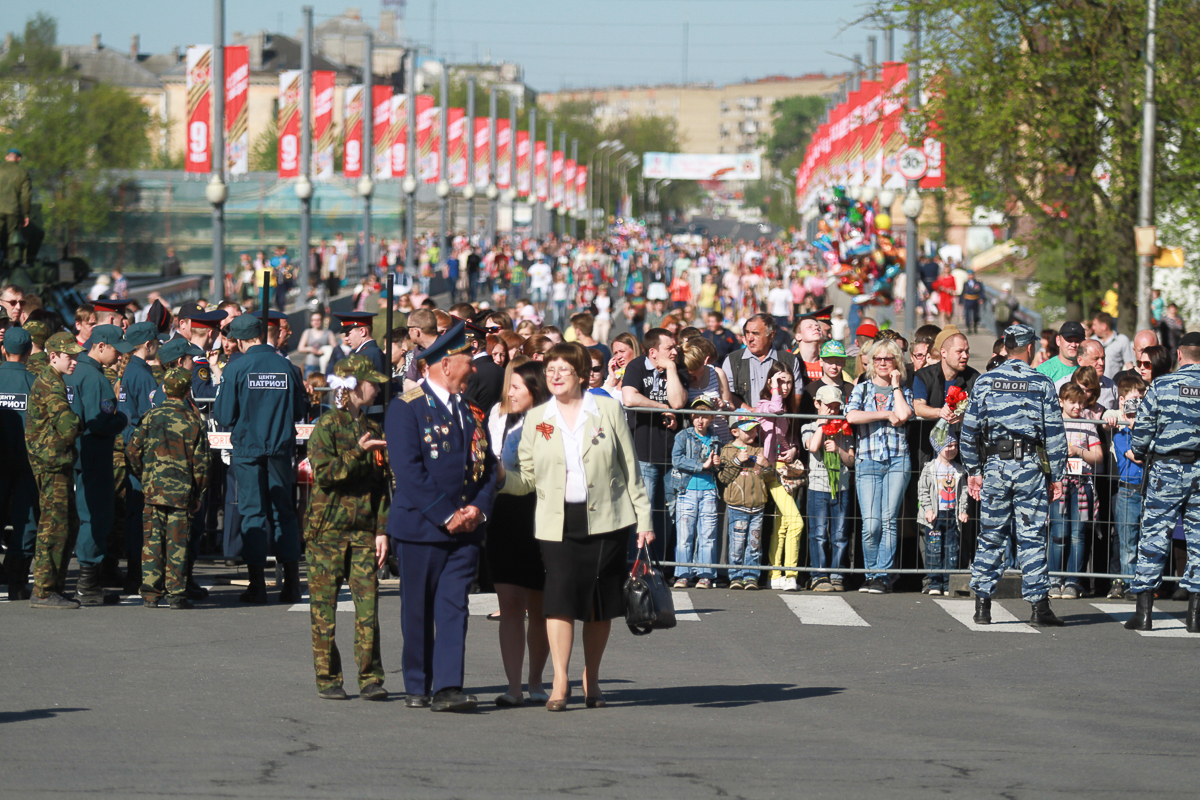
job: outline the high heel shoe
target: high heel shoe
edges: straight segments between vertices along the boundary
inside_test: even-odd
[[[561,700],[548,700],[546,703],[546,709],[551,712],[560,712],[566,710],[567,705],[571,697],[571,689],[568,685],[568,690],[565,698]]]
[[[594,697],[585,697],[585,706],[589,709],[602,708],[606,707],[606,702],[602,696]]]

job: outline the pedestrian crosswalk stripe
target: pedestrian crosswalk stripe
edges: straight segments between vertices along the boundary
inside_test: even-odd
[[[782,594],[778,595],[803,624],[838,626],[871,627],[842,597],[830,596],[823,597]]]
[[[473,616],[486,616],[499,611],[498,595],[492,593],[469,595],[469,614]]]
[[[353,613],[355,609],[351,594],[348,588],[340,592],[338,598],[337,611]],[[291,611],[308,612],[310,609],[310,596],[307,594],[303,594],[299,603],[290,606],[288,610]]]
[[[1176,638],[1200,636],[1200,634],[1188,634],[1184,623],[1175,617],[1160,611],[1153,615],[1153,631],[1137,631],[1141,635],[1146,637],[1167,638]],[[1136,604],[1128,603],[1091,603],[1093,607],[1106,613],[1116,621],[1122,624],[1131,618],[1136,608]]]
[[[980,625],[973,622],[974,604],[971,600],[962,600],[931,598],[949,615],[972,631],[987,632],[1016,633],[1039,633],[1037,629],[1031,627],[994,601],[991,607],[992,624],[986,625]]]
[[[687,592],[681,591],[673,591],[672,593],[677,621],[700,621],[700,616],[696,612],[690,596]]]

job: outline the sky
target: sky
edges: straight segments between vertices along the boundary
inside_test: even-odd
[[[779,74],[795,76],[813,72],[833,74],[846,70],[855,52],[866,56],[867,36],[879,35],[879,58],[884,57],[882,33],[849,24],[866,12],[866,4],[857,0],[550,0],[408,0],[404,34],[453,62],[488,58],[516,62],[525,66],[527,83],[539,91],[619,85],[647,85],[683,82],[685,66],[684,27],[687,23],[686,77],[689,82],[725,84]],[[98,32],[107,46],[128,51],[131,34],[140,34],[143,53],[212,42],[213,8],[211,2],[164,2],[160,0],[112,0],[104,3],[75,0],[9,0],[6,20],[19,33],[28,18],[41,11],[57,18],[60,44],[86,44]],[[252,0],[248,2],[226,2],[226,42],[231,41],[233,31],[251,32],[263,29],[295,36],[302,24],[301,3],[290,0]],[[356,5],[371,23],[377,23],[381,0],[310,0],[316,23]],[[897,57],[902,57],[903,33],[896,34]]]

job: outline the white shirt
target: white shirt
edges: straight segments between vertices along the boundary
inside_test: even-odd
[[[550,267],[543,262],[537,262],[529,267],[528,274],[532,288],[545,289],[549,288],[552,284],[552,273]]]
[[[771,288],[768,297],[768,301],[771,311],[772,316],[779,317],[791,317],[792,296],[791,291],[782,287]]]
[[[600,417],[600,411],[594,395],[584,393],[582,400],[582,404],[573,429],[567,424],[561,413],[556,398],[551,397],[544,412],[543,419],[552,423],[556,420],[563,442],[566,467],[565,502],[580,503],[587,501],[587,480],[582,459],[583,438],[586,433],[585,428],[588,422],[588,413]]]

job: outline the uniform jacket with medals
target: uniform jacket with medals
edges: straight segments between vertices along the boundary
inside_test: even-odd
[[[392,538],[402,541],[426,543],[479,543],[484,539],[486,523],[482,523],[472,532],[449,534],[444,527],[458,509],[473,505],[486,517],[491,515],[495,492],[495,456],[488,442],[484,412],[464,399],[460,401],[463,414],[462,428],[424,381],[419,386],[392,401],[387,414],[385,427],[390,463],[396,478],[396,489],[388,519],[388,531]]]

